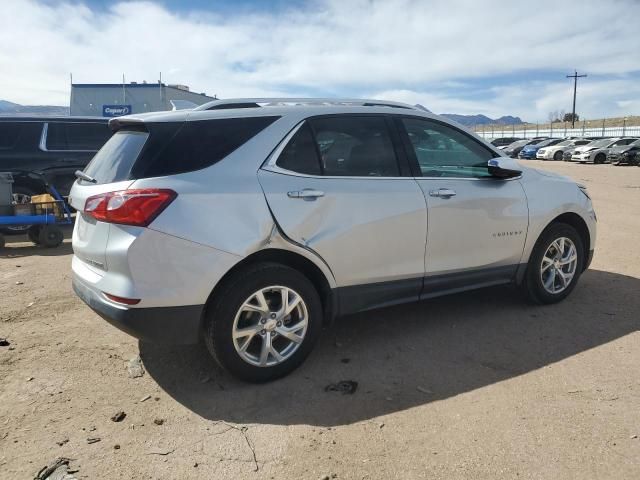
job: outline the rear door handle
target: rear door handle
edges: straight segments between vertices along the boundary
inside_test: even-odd
[[[290,191],[286,193],[289,198],[294,198],[313,199],[321,197],[325,195],[323,191],[312,189],[305,189],[298,191]]]
[[[433,197],[448,198],[452,197],[456,195],[456,193],[454,190],[446,188],[442,188],[435,190],[430,190],[429,195]]]

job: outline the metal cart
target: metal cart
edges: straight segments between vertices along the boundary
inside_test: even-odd
[[[30,240],[35,244],[50,248],[59,246],[64,240],[63,230],[59,226],[72,224],[71,212],[68,206],[54,186],[45,183],[47,191],[55,200],[46,202],[14,205],[16,214],[12,215],[0,215],[0,226],[10,227],[30,225],[30,227],[26,232]],[[5,242],[4,235],[0,232],[0,248],[4,248]]]

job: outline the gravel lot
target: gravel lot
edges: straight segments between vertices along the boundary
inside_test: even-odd
[[[640,184],[640,168],[530,161],[532,165],[569,175],[589,187],[599,218],[596,254],[591,267],[569,299],[557,306],[537,307],[526,305],[512,287],[494,288],[347,317],[325,332],[321,342],[303,367],[284,380],[261,386],[243,384],[218,371],[201,348],[166,347],[141,343],[103,322],[73,295],[70,286],[70,243],[52,251],[34,247],[14,236],[0,256],[0,335],[11,343],[0,347],[0,479],[32,478],[57,457],[69,457],[77,478],[168,479],[206,478],[385,479],[531,478],[542,479],[640,479]],[[354,395],[323,391],[326,384],[349,379],[359,383]],[[139,353],[146,371],[142,377],[130,378],[125,364]],[[127,414],[119,423],[110,419],[120,410]]]

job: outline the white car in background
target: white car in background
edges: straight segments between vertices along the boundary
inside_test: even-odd
[[[561,161],[563,159],[563,155],[565,151],[573,149],[575,147],[589,144],[592,140],[578,138],[580,139],[567,139],[557,144],[541,148],[536,153],[536,159]]]
[[[571,157],[571,161],[574,162],[587,163],[585,162],[600,164],[606,162],[607,156],[610,151],[613,147],[628,145],[638,139],[636,138],[621,138],[609,138],[596,140],[586,145],[576,148]]]

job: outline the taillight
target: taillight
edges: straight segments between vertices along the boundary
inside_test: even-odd
[[[168,189],[133,189],[100,194],[90,197],[86,200],[84,212],[96,219],[103,222],[146,227],[176,198],[177,193]]]

